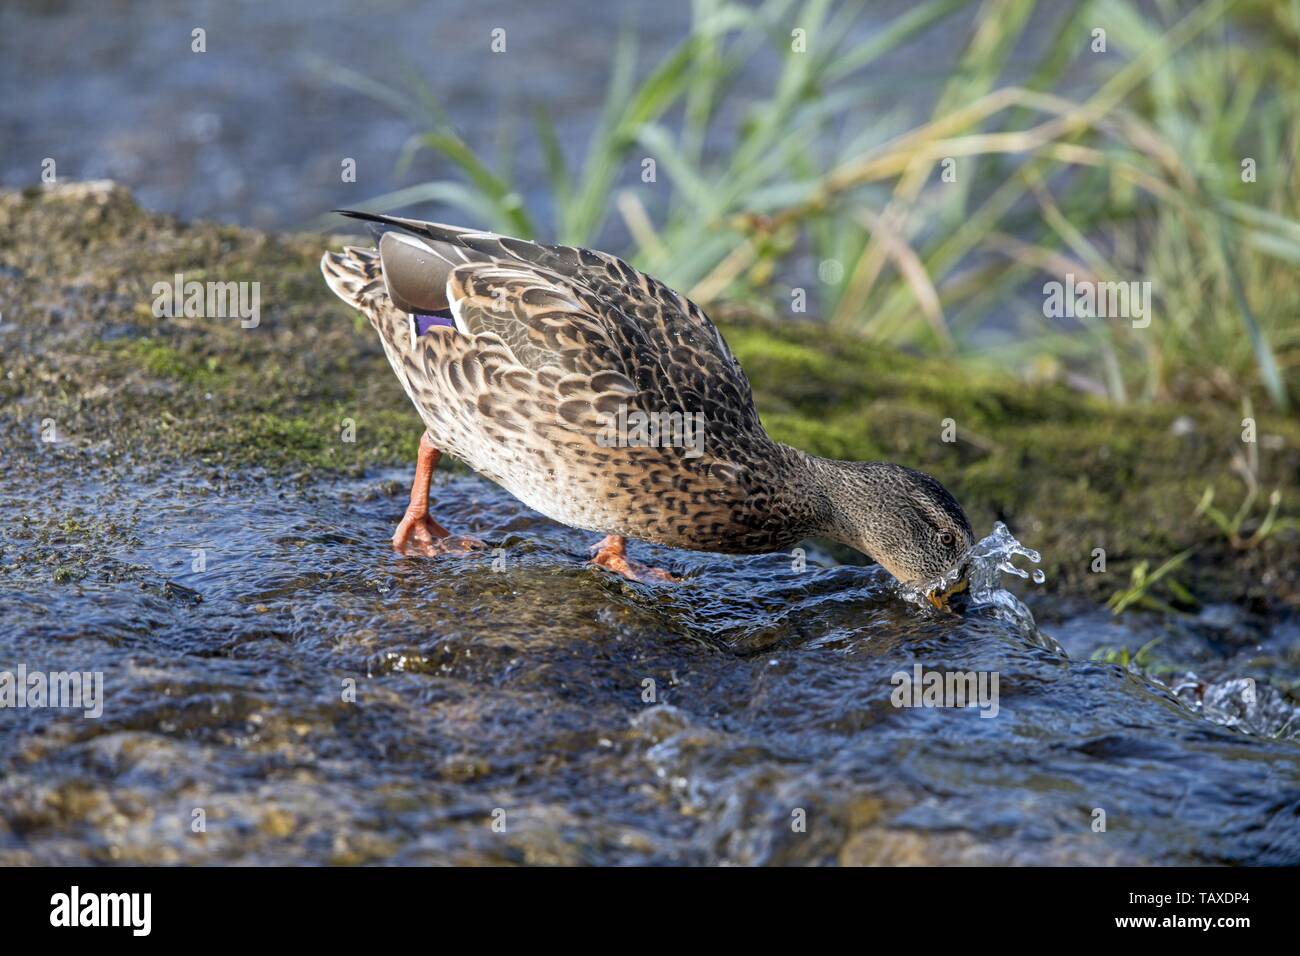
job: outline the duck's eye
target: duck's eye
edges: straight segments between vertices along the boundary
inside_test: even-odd
[[[951,532],[945,531],[941,531],[938,536],[940,544],[946,547],[951,547],[955,542],[955,537]]]

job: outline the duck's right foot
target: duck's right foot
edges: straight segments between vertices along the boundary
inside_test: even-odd
[[[439,555],[463,554],[486,548],[485,543],[478,539],[466,536],[452,534],[429,515],[426,510],[423,514],[408,512],[399,524],[392,537],[393,550],[401,555],[431,557]]]
[[[482,541],[465,536],[453,535],[429,514],[428,499],[432,473],[442,455],[434,446],[426,431],[421,437],[409,505],[392,538],[392,547],[397,553],[408,556],[433,556],[443,554],[463,554],[487,547]]]
[[[624,536],[610,535],[593,547],[594,555],[591,562],[639,583],[676,583],[680,580],[663,569],[649,566],[633,561],[627,557],[625,540]]]

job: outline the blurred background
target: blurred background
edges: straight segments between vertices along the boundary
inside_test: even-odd
[[[932,352],[1129,402],[1174,397],[1253,399],[1285,410],[1296,393],[1300,244],[1297,168],[1300,0],[1035,2],[1030,0],[875,2],[505,2],[377,0],[364,8],[337,0],[273,3],[8,0],[0,10],[0,185],[36,184],[46,157],[55,159],[60,179],[112,178],[131,187],[145,207],[183,216],[273,228],[338,228],[325,211],[342,205],[382,209],[618,251],[704,303],[832,323],[881,343]],[[1153,324],[1045,317],[1043,285],[1069,274],[1096,281],[1150,281]],[[206,53],[191,53],[193,29],[205,30]],[[355,182],[341,175],[347,159],[355,160]]]

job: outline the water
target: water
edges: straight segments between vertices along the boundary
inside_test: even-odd
[[[1043,584],[1046,580],[1044,572],[1039,569],[1028,571],[1016,565],[1014,559],[1021,556],[1036,564],[1041,562],[1041,556],[1037,551],[1027,548],[1015,539],[1004,522],[996,521],[991,534],[974,545],[971,552],[972,582],[971,591],[977,597],[1001,591],[1000,574],[1010,574],[1023,579],[1031,577],[1035,584]]]
[[[520,187],[535,201],[545,189],[545,166],[529,134],[529,103],[545,102],[574,163],[582,157],[605,96],[613,49],[622,28],[635,30],[646,72],[690,29],[690,3],[661,3],[651,14],[629,0],[573,0],[561,6],[516,2],[376,0],[362,9],[345,0],[115,2],[11,0],[0,7],[0,89],[26,92],[0,101],[0,184],[12,188],[38,183],[44,158],[55,159],[60,180],[110,178],[130,186],[145,207],[197,218],[279,227],[301,226],[333,208],[357,206],[400,187],[457,176],[451,164],[425,152],[407,173],[396,171],[398,157],[410,137],[431,130],[434,121],[404,114],[339,82],[341,68],[355,71],[416,101],[423,88],[436,97],[465,141],[493,161],[511,123],[520,137]],[[507,55],[489,53],[492,30],[507,29]],[[207,53],[191,53],[191,30],[207,30]],[[342,158],[356,160],[356,183],[342,182]]]
[[[977,589],[963,614],[925,613],[900,598],[882,571],[837,565],[814,550],[804,571],[787,554],[735,559],[634,545],[633,555],[683,576],[681,585],[637,585],[584,565],[592,536],[554,525],[477,476],[444,477],[435,487],[436,514],[452,528],[487,540],[487,553],[427,560],[395,557],[386,541],[405,503],[405,471],[309,481],[147,467],[108,470],[91,455],[54,450],[11,457],[0,483],[0,669],[103,671],[106,702],[99,720],[46,709],[0,710],[0,863],[172,863],[1196,863],[1300,863],[1300,754],[1274,692],[1295,677],[1294,622],[1255,625],[1217,612],[1184,626],[1039,605],[1042,629],[1019,598],[1000,588]],[[890,699],[896,673],[924,670],[998,673],[999,710],[991,720],[972,708],[895,708]],[[1199,692],[1152,678],[1138,668],[1088,659],[1101,643],[1146,642],[1144,627],[1162,627],[1169,652],[1197,664]],[[1255,677],[1252,704],[1224,681]],[[998,553],[1010,557],[1010,533],[994,532]]]
[[[182,216],[276,228],[299,228],[335,208],[362,207],[378,196],[423,182],[461,178],[452,163],[428,151],[402,171],[397,161],[409,139],[436,126],[418,107],[423,92],[434,96],[459,136],[499,171],[505,165],[502,144],[515,138],[514,183],[533,209],[548,211],[548,175],[529,120],[533,103],[545,104],[570,163],[580,164],[603,109],[615,48],[624,29],[635,34],[642,78],[688,34],[693,14],[689,0],[648,5],[628,0],[566,0],[562,3],[376,0],[361,10],[346,0],[173,0],[169,3],[86,0],[9,0],[0,6],[0,89],[24,91],[0,100],[0,186],[17,189],[39,183],[45,159],[54,159],[60,181],[110,178],[129,187],[145,207]],[[926,117],[948,70],[919,71],[917,53],[959,52],[972,17],[963,13],[922,39],[871,64],[871,89],[859,86],[863,107],[881,123],[898,124],[904,104],[917,121]],[[758,60],[724,112],[724,131],[739,123],[752,99],[769,93],[774,53]],[[879,1],[864,8],[850,30],[869,37],[912,7],[909,2]],[[351,70],[408,98],[411,116],[343,83],[342,70]],[[460,221],[464,209],[428,204],[414,209],[426,218]],[[507,52],[492,55],[488,45],[495,29],[506,29]],[[191,53],[191,30],[207,30],[207,53]],[[356,160],[356,183],[342,182],[341,160]],[[623,185],[639,183],[639,161],[629,161]],[[615,224],[605,243],[627,241]]]

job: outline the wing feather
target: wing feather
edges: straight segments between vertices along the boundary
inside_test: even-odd
[[[552,363],[564,371],[617,371],[635,384],[648,411],[702,412],[713,436],[724,441],[765,443],[767,439],[759,420],[749,382],[721,334],[701,308],[681,294],[615,256],[583,248],[538,243],[450,225],[362,213],[345,214],[411,232],[440,246],[454,247],[468,261],[452,271],[463,285],[469,277],[471,303],[462,302],[460,315],[472,324],[469,313],[478,309],[485,329],[497,331],[525,366],[536,369]],[[481,295],[505,295],[510,307],[490,316]],[[499,271],[477,272],[483,263]],[[449,278],[449,300],[456,305]]]

